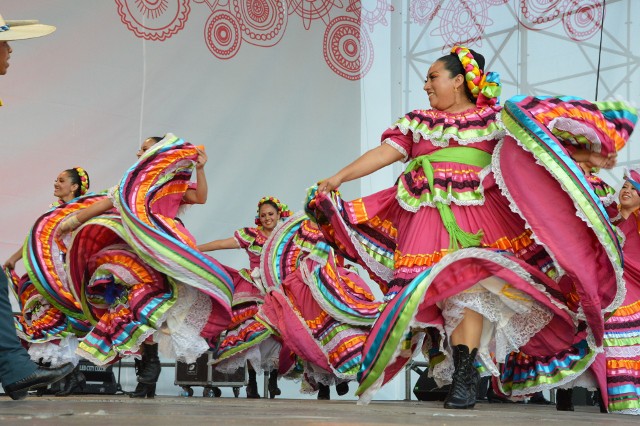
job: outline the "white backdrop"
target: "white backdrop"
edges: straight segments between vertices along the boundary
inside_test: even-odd
[[[322,52],[326,25],[323,20],[305,20],[294,12],[274,45],[244,43],[232,58],[223,60],[213,55],[205,32],[209,18],[221,14],[205,2],[149,2],[90,0],[1,0],[0,12],[5,19],[38,18],[41,22],[57,26],[57,31],[47,38],[13,42],[9,73],[0,80],[0,97],[5,104],[0,111],[0,142],[3,154],[0,224],[0,257],[3,263],[21,244],[31,224],[53,200],[53,182],[60,171],[78,165],[89,171],[92,190],[101,190],[116,184],[124,171],[133,163],[141,139],[170,132],[196,144],[205,145],[209,159],[206,170],[210,190],[207,205],[192,207],[185,216],[187,225],[199,241],[230,237],[235,229],[253,224],[257,201],[264,195],[276,195],[296,210],[301,209],[307,186],[335,171],[337,158],[355,158],[360,150],[360,87],[357,80],[342,78],[329,67]],[[130,18],[119,12],[118,5],[135,7],[139,4],[138,17],[146,17],[148,28],[170,28],[165,19],[173,20],[175,33],[148,30],[155,40],[139,37],[122,22]],[[243,251],[220,253],[218,259],[235,267],[245,267],[248,259]],[[160,392],[176,394],[171,372],[164,372]],[[131,389],[135,380],[131,370],[122,370],[125,389]],[[143,9],[154,5],[168,5],[163,14]],[[351,198],[358,195],[356,183],[343,189]],[[214,36],[224,42],[224,27]],[[180,13],[188,13],[188,19],[180,21]],[[352,14],[340,9],[333,15]]]
[[[205,145],[209,158],[206,170],[209,183],[209,202],[189,209],[184,220],[199,242],[231,236],[235,229],[253,224],[256,201],[264,195],[277,195],[294,210],[301,208],[307,186],[331,174],[363,152],[379,144],[379,134],[398,117],[410,109],[428,107],[421,83],[431,62],[448,51],[450,45],[461,42],[485,54],[489,70],[501,72],[504,84],[503,99],[515,94],[569,94],[594,99],[599,56],[600,60],[599,101],[618,95],[632,101],[639,100],[638,56],[631,41],[639,39],[640,3],[629,0],[608,0],[603,16],[601,0],[265,0],[259,1],[161,0],[0,0],[0,12],[5,19],[35,18],[59,28],[47,38],[13,42],[9,73],[0,79],[0,97],[6,105],[0,109],[0,142],[4,159],[0,195],[0,259],[4,260],[19,247],[31,224],[53,200],[53,180],[61,170],[78,165],[88,170],[94,191],[113,186],[133,161],[141,139],[170,132],[196,144]],[[393,182],[401,166],[395,165],[340,189],[348,200],[387,187]],[[399,377],[376,394],[378,399],[403,399],[405,382]],[[242,251],[218,252],[215,256],[234,267],[246,267],[246,255]],[[621,165],[639,162],[638,133],[621,155]],[[177,394],[171,371],[163,372],[160,393]],[[133,370],[123,370],[122,382],[127,390],[134,386]],[[286,384],[283,397],[297,397],[296,384]],[[621,168],[603,176],[617,186]]]
[[[353,159],[360,151],[360,84],[337,76],[325,63],[322,53],[323,30],[306,30],[301,21],[289,20],[284,37],[273,47],[244,46],[232,60],[220,60],[210,53],[203,32],[210,10],[204,5],[193,2],[183,29],[162,41],[149,41],[138,37],[123,24],[114,1],[29,0],[25,1],[3,1],[0,11],[6,19],[36,17],[59,28],[48,38],[14,42],[8,75],[0,80],[0,93],[5,104],[1,111],[4,185],[0,191],[1,213],[0,255],[4,259],[16,249],[33,221],[52,201],[53,181],[61,170],[79,165],[89,172],[93,190],[101,190],[116,184],[124,171],[133,163],[141,139],[171,132],[193,143],[205,145],[209,158],[206,170],[210,187],[208,204],[190,209],[186,221],[200,241],[231,236],[235,229],[253,224],[256,202],[264,195],[276,195],[296,210],[301,208],[307,186],[335,171],[335,154]]]

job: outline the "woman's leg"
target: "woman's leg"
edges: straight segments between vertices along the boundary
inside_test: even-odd
[[[451,346],[464,345],[471,349],[475,349],[479,347],[483,326],[483,317],[480,313],[464,308],[464,316],[462,320],[451,334],[450,338]]]

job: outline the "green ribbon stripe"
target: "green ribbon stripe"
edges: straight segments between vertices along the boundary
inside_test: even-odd
[[[535,137],[531,136],[527,130],[522,127],[516,119],[509,114],[503,114],[502,119],[504,124],[514,136],[517,139],[537,158],[541,160],[552,175],[566,187],[574,202],[577,203],[580,209],[585,215],[594,229],[603,241],[603,245],[607,246],[607,251],[612,254],[614,260],[617,264],[621,264],[618,249],[610,237],[605,225],[601,221],[601,216],[593,208],[587,197],[582,195],[582,186],[578,185],[569,173],[559,164],[554,159],[547,151],[547,147],[542,144],[535,143]],[[576,193],[581,195],[576,197]]]

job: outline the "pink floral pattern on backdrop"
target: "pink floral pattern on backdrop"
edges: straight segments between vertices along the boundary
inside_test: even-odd
[[[597,33],[599,33],[605,12],[601,0],[570,0],[567,8],[567,12],[564,13],[562,19],[563,26],[567,34],[572,40],[579,41],[584,41],[589,39]]]
[[[410,4],[410,17],[414,23],[424,25],[429,23],[434,20],[438,13],[440,9],[442,4],[442,0],[412,0]]]
[[[567,0],[519,0],[520,6],[519,22],[528,29],[535,30],[540,30],[548,28],[558,23],[566,6]]]
[[[359,80],[362,76],[368,72],[373,62],[373,45],[367,33],[362,31],[358,21],[353,18],[345,16],[340,16],[329,23],[325,32],[324,41],[324,53],[325,61],[334,72],[345,79],[352,80]]]
[[[443,4],[438,13],[438,20],[436,29],[432,30],[432,35],[442,38],[444,46],[452,46],[458,43],[472,44],[481,40],[486,28],[494,22],[489,19],[488,12],[490,5],[484,1],[446,0]]]
[[[205,28],[205,38],[207,46],[213,55],[220,59],[229,59],[236,55],[240,48],[242,40],[240,24],[234,15],[225,10],[219,10],[212,13],[208,19]]]
[[[330,11],[335,8],[341,10],[343,6],[341,0],[291,0],[289,3],[289,15],[294,13],[302,18],[304,29],[309,30],[311,26],[311,22],[315,20],[321,20],[325,25],[329,24],[330,19],[328,19]]]
[[[132,32],[138,37],[148,40],[164,41],[184,28],[190,12],[189,0],[115,0],[117,5],[118,13],[123,23]]]
[[[278,43],[284,34],[286,28],[288,15],[287,5],[284,0],[233,0],[231,6],[231,11],[234,15],[239,23],[243,39],[252,45],[263,47],[269,47]],[[214,14],[218,10],[212,10]]]
[[[361,0],[349,0],[349,5],[346,10],[348,12],[352,12],[359,16],[360,16],[362,23],[366,24],[370,32],[373,32],[375,26],[381,24],[387,27],[388,23],[386,17],[389,12],[393,12],[394,10],[393,6],[389,4],[389,1],[385,0],[376,0],[376,4],[374,8],[367,8],[366,5],[363,5]]]
[[[336,75],[349,80],[359,80],[367,74],[374,62],[374,48],[369,34],[378,26],[388,26],[391,13],[399,13],[389,0],[258,0],[115,0],[121,21],[136,37],[162,42],[183,30],[191,12],[190,2],[206,6],[209,14],[204,30],[205,44],[213,56],[221,60],[233,60],[244,43],[257,47],[268,48],[277,45],[285,34],[289,21],[301,24],[306,31],[324,31],[321,50],[327,65]],[[409,0],[409,18],[412,23],[431,27],[431,35],[439,38],[444,47],[460,43],[478,43],[494,23],[489,17],[490,7],[508,7],[513,9],[519,24],[531,31],[540,31],[560,24],[570,39],[579,42],[590,39],[600,31],[605,11],[600,0],[479,0]]]

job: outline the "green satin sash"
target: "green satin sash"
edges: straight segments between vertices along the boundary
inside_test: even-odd
[[[452,147],[441,149],[431,154],[419,156],[410,161],[405,170],[405,174],[420,168],[423,169],[431,190],[434,191],[434,170],[431,162],[452,162],[470,165],[483,168],[490,164],[491,158],[491,154],[475,148],[467,147]],[[449,205],[438,201],[434,201],[435,205],[438,210],[444,225],[450,237],[450,242],[449,249],[454,250],[461,248],[479,246],[483,235],[482,229],[475,234],[463,231],[457,223],[454,215]]]

